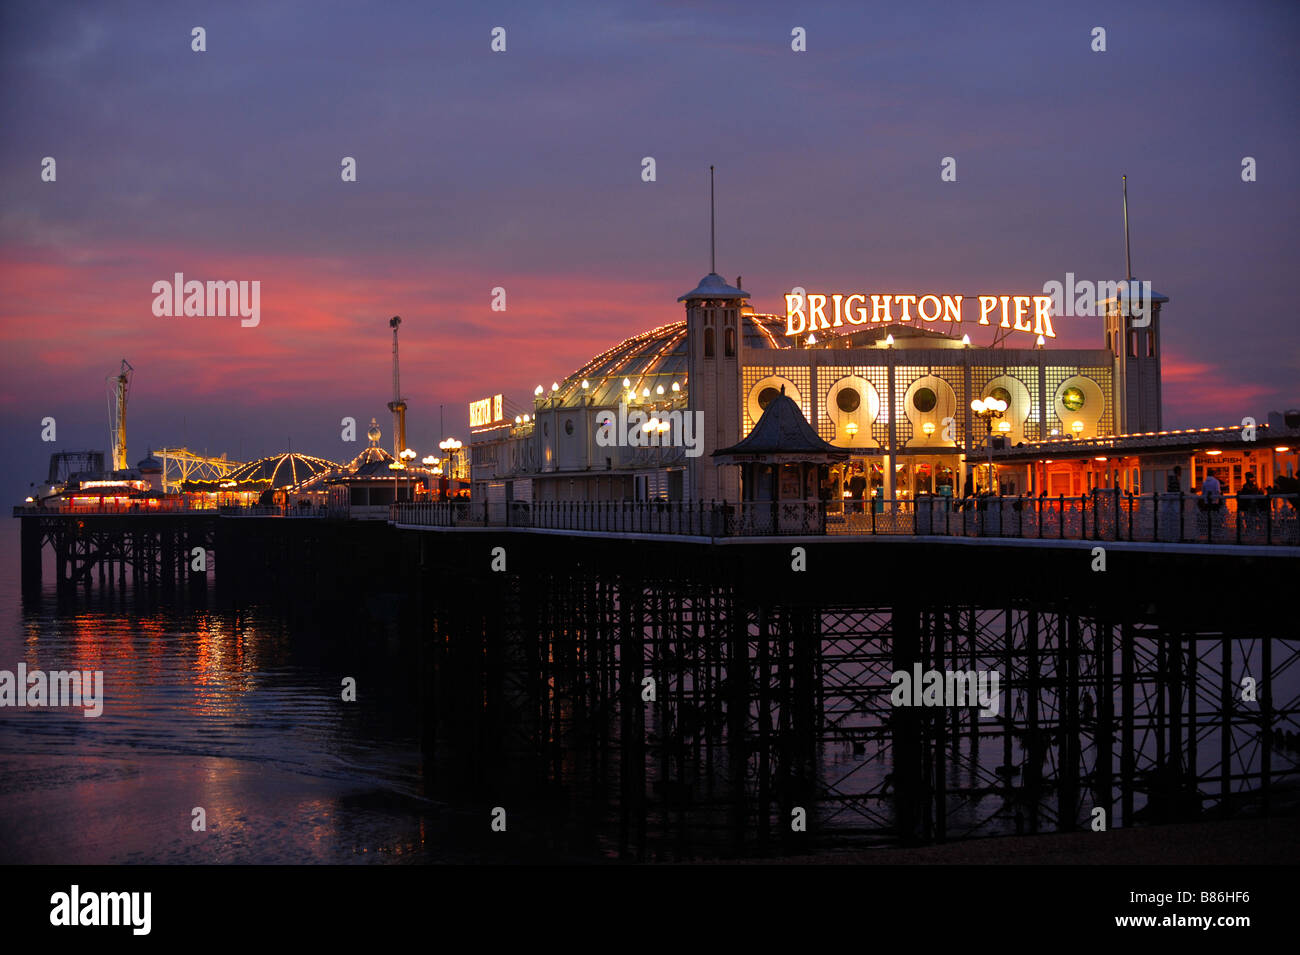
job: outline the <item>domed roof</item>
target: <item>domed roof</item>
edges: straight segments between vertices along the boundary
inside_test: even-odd
[[[291,487],[299,484],[318,474],[339,467],[336,463],[324,459],[292,452],[268,456],[244,465],[229,474],[223,481],[232,481],[238,484],[263,483],[266,487],[277,488]]]
[[[136,466],[139,471],[144,472],[160,472],[164,469],[161,460],[153,456],[150,448],[146,457],[138,462]]]
[[[679,297],[679,302],[701,299],[736,299],[749,298],[749,293],[730,285],[718,273],[712,272],[700,280],[697,288]]]
[[[591,397],[595,406],[616,406],[625,388],[622,383],[625,378],[639,394],[647,387],[653,396],[661,386],[667,396],[676,382],[684,392],[688,385],[688,360],[686,322],[682,320],[658,327],[627,339],[595,357],[563,381],[557,394],[560,408],[576,406],[586,397]],[[781,337],[784,330],[784,317],[741,312],[745,350],[766,350],[783,348]],[[588,381],[588,389],[582,389],[582,381]],[[549,386],[544,386],[544,395],[549,396]]]
[[[392,477],[392,469],[388,466],[395,462],[394,457],[386,450],[377,446],[372,446],[365,449],[343,468],[347,476],[358,477],[367,477],[371,476]]]

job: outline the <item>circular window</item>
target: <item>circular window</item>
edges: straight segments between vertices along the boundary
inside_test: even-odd
[[[572,435],[574,431],[574,427],[572,419],[566,419],[564,426],[564,428],[566,435]]]
[[[758,403],[760,408],[765,410],[768,406],[780,393],[775,387],[767,387],[761,391],[758,397]]]
[[[839,410],[845,413],[851,413],[857,410],[861,404],[861,397],[858,391],[854,388],[850,388],[846,387],[841,389],[837,394],[836,399],[836,403]]]
[[[989,396],[997,399],[1005,403],[1010,407],[1011,403],[1011,394],[1006,388],[1000,387],[996,387],[990,390]]]
[[[1085,403],[1085,398],[1083,392],[1078,388],[1074,387],[1070,387],[1063,392],[1061,400],[1063,406],[1070,411],[1078,411],[1082,409]]]
[[[919,411],[923,413],[927,413],[933,410],[937,403],[937,398],[933,390],[924,387],[916,390],[913,395],[912,400],[914,407]]]

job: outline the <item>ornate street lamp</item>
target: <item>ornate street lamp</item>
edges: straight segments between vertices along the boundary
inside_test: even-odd
[[[455,458],[458,452],[463,446],[462,442],[454,438],[447,438],[439,443],[439,448],[448,454],[449,459],[448,476],[451,480],[455,480],[456,474]]]
[[[1008,408],[1008,403],[992,396],[982,399],[976,399],[971,402],[971,407],[976,417],[986,422],[986,441],[988,458],[987,469],[987,483],[990,493],[994,484],[993,479],[992,448],[991,440],[994,420],[1002,418]]]
[[[407,447],[399,455],[401,462],[400,468],[407,474],[408,492],[408,498],[410,497],[409,468],[410,463],[418,457],[417,453]]]

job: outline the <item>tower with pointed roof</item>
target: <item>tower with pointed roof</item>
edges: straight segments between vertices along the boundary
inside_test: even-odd
[[[741,395],[744,339],[740,309],[749,295],[738,287],[729,285],[716,271],[716,242],[714,188],[714,167],[710,165],[710,273],[702,278],[695,289],[677,299],[685,303],[688,350],[688,411],[699,431],[695,457],[689,458],[689,499],[739,501],[740,490],[739,477],[734,468],[719,468],[712,459],[713,451],[731,446],[739,440],[742,423]]]
[[[729,284],[714,271],[702,278],[696,288],[677,299],[685,303],[688,347],[688,409],[700,430],[698,456],[689,459],[690,498],[697,500],[739,500],[739,474],[733,468],[719,468],[712,458],[713,451],[734,445],[741,437],[742,416],[741,401],[744,338],[741,325],[741,308],[749,293]]]

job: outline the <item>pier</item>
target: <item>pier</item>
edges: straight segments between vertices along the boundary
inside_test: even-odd
[[[395,504],[388,522],[350,520],[313,508],[234,508],[148,513],[15,513],[23,522],[24,586],[38,589],[41,548],[53,547],[61,597],[98,586],[137,600],[184,599],[212,588],[220,604],[276,600],[322,622],[375,618],[410,653],[422,697],[425,780],[430,795],[468,806],[531,805],[559,833],[579,819],[599,829],[606,851],[640,859],[808,853],[844,845],[921,844],[1000,834],[1087,830],[1101,816],[1107,828],[1268,813],[1291,803],[1300,760],[1295,744],[1300,708],[1291,672],[1300,656],[1300,638],[1276,625],[1300,560],[1296,547],[1227,535],[1199,541],[1129,540],[1128,524],[1082,509],[1077,520],[1054,515],[1015,537],[978,536],[992,531],[987,500],[961,534],[912,515],[877,521],[874,533],[801,533],[744,519],[744,508],[558,504],[494,510],[480,503]],[[1001,705],[982,717],[977,707],[896,707],[891,674],[921,670],[999,673]],[[1107,547],[1104,571],[1093,569],[1098,542]],[[207,556],[204,572],[192,569],[195,547]]]

